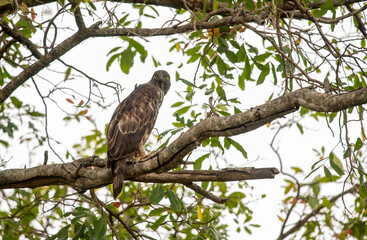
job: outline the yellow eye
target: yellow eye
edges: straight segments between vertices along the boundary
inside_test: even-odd
[[[157,78],[157,75],[154,75],[153,78]]]
[[[168,79],[168,76],[165,76],[165,79]]]

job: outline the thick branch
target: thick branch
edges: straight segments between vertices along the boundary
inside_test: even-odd
[[[7,34],[15,39],[22,44],[23,44],[30,50],[34,57],[38,58],[39,60],[42,56],[42,54],[38,51],[37,47],[38,49],[37,45],[33,44],[31,41],[18,31],[16,30],[11,29],[9,25],[2,19],[0,19],[0,25],[3,31]]]
[[[0,189],[17,188],[32,188],[50,185],[69,185],[79,191],[83,191],[112,183],[112,175],[109,169],[105,168],[106,164],[106,160],[94,157],[80,159],[70,163],[62,164],[44,165],[26,169],[13,169],[5,170],[0,172]],[[160,174],[152,173],[136,177],[130,174],[128,179],[132,181],[158,183],[175,183],[188,184],[197,181],[212,181],[219,182],[234,181],[269,178],[273,178],[279,173],[277,169],[273,168],[265,168],[257,169],[253,168],[242,171],[224,170],[211,171],[207,170],[200,170],[192,171],[186,170],[164,173]],[[94,169],[90,168],[90,166],[97,166],[102,168]],[[134,168],[130,165],[130,169]]]
[[[271,101],[242,113],[224,117],[208,117],[181,135],[164,149],[156,154],[140,161],[134,165],[129,164],[126,170],[126,179],[136,181],[163,182],[164,177],[166,182],[189,183],[188,178],[192,181],[233,181],[273,177],[278,172],[271,168],[266,170],[269,175],[262,173],[260,168],[250,173],[246,172],[232,172],[224,179],[221,174],[188,174],[184,171],[173,173],[153,174],[166,172],[177,167],[188,153],[192,151],[208,138],[216,136],[230,136],[242,134],[258,128],[274,120],[297,110],[300,105],[315,111],[328,112],[333,112],[342,110],[367,103],[367,87],[358,90],[336,95],[320,93],[312,89],[307,88],[288,93]],[[69,185],[81,191],[110,184],[112,180],[112,175],[109,169],[104,168],[105,160],[90,157],[69,163],[34,167],[29,169],[11,169],[0,172],[0,189],[7,188],[35,187],[56,184],[64,184]],[[103,168],[94,170],[85,167],[94,165]]]
[[[131,181],[143,182],[166,183],[175,183],[188,184],[192,182],[200,181],[205,182],[205,181],[218,182],[238,181],[243,180],[274,178],[279,172],[276,168],[253,168],[249,170],[240,171],[240,170],[235,171],[231,170],[182,170],[178,171],[161,173],[162,174],[151,173],[146,175],[142,175],[138,177],[131,179]]]

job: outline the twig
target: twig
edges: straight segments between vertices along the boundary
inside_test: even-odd
[[[207,198],[213,201],[214,202],[221,204],[225,203],[230,198],[223,198],[216,196],[210,192],[191,182],[183,185],[185,185],[187,187],[198,193]]]

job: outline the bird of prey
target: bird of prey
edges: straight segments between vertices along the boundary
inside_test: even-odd
[[[107,167],[110,168],[114,176],[113,183],[113,195],[115,199],[120,195],[122,189],[127,160],[143,156],[145,155],[144,146],[155,124],[160,106],[171,85],[170,80],[170,76],[165,70],[159,70],[154,73],[150,81],[135,88],[133,92],[120,103],[115,110],[110,121],[107,131],[107,156],[108,158]]]

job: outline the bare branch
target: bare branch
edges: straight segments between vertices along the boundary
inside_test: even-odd
[[[229,200],[227,199],[229,198],[224,198],[218,197],[211,193],[212,192],[207,191],[199,186],[191,182],[192,183],[185,184],[185,186],[191,189],[207,198],[217,203],[222,204]]]
[[[280,236],[276,239],[280,240],[284,239],[291,234],[295,232],[306,223],[310,220],[309,219],[317,215],[321,210],[325,208],[325,206],[321,205],[316,208],[312,210],[312,212],[307,215],[295,224],[294,226],[284,233],[280,234]],[[347,194],[353,193],[357,191],[358,190],[354,187],[351,188],[333,197],[329,200],[330,203],[334,203],[335,202],[340,198]]]

